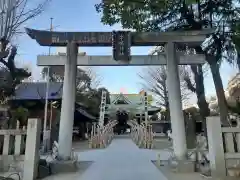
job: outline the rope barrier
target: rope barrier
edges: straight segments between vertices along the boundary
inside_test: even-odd
[[[111,143],[114,136],[114,132],[113,129],[117,122],[115,119],[114,121],[110,121],[109,123],[102,127],[98,126],[95,122],[92,126],[91,136],[89,142],[89,147],[92,148],[105,148]]]
[[[105,148],[111,143],[114,136],[114,132],[113,130],[114,126],[118,124],[117,120],[113,120],[115,121],[110,121],[109,123],[102,127],[98,126],[95,122],[92,126],[92,129],[90,138],[89,143],[89,148]],[[138,124],[135,120],[131,120],[127,122],[130,127],[131,127],[131,131],[130,136],[136,145],[141,148],[151,149],[153,148],[154,140],[154,134],[152,131],[152,125],[150,124],[145,125],[144,123],[140,124]]]
[[[145,125],[144,123],[140,124],[139,124],[134,120],[130,120],[129,122],[128,120],[128,125],[131,126],[131,135],[130,135],[132,139],[138,147],[142,148],[151,149],[153,148],[154,140],[154,133],[152,131],[152,125],[150,124]]]

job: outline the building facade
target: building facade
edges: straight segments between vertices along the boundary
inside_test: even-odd
[[[145,106],[144,105],[144,93],[143,91],[138,94],[122,94],[124,93],[116,94],[111,94],[110,97],[110,104],[107,104],[105,117],[108,119],[116,117],[117,114],[128,114],[127,118],[132,119],[136,119],[140,122],[145,118],[144,111]],[[148,95],[148,115],[150,116],[159,111],[160,111],[160,108],[151,105],[153,98],[151,95]]]

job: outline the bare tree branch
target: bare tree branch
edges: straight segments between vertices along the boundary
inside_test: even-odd
[[[144,82],[143,84],[144,88],[151,92],[156,96],[157,102],[160,105],[167,109],[169,109],[168,93],[167,86],[167,71],[166,66],[161,66],[156,68],[148,67],[149,68],[145,69],[144,74],[139,74],[139,76]],[[184,86],[184,81],[181,81],[180,86],[181,84],[181,89],[182,101],[184,101],[188,100],[190,93],[187,89],[185,85]],[[181,77],[184,71],[182,70],[180,66],[179,71]]]
[[[85,70],[86,74],[90,77],[91,81],[91,87],[94,88],[98,88],[101,84],[103,78],[97,73],[97,70],[90,67],[87,67]]]
[[[9,40],[15,35],[20,33],[21,31],[21,25],[22,25],[27,21],[37,16],[42,13],[51,0],[43,0],[39,3],[34,2],[29,0],[1,0],[0,3],[0,37],[4,37]]]

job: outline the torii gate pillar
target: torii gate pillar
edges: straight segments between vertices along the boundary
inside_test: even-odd
[[[67,47],[67,58],[65,66],[64,76],[63,91],[62,99],[61,112],[60,120],[59,139],[59,158],[62,160],[68,160],[71,158],[72,146],[73,123],[74,121],[75,102],[76,86],[76,79],[77,63],[78,47],[76,43],[72,42],[68,42]]]
[[[180,85],[179,73],[178,64],[176,57],[176,51],[175,44],[172,42],[168,42],[166,45],[167,67],[167,79],[168,95],[169,101],[171,122],[173,145],[174,154],[179,160],[181,159],[185,159],[187,154],[186,137],[184,119],[182,108],[181,92]]]

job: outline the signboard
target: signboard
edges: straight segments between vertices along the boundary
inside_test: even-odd
[[[102,44],[102,45],[109,44],[112,42],[112,33],[108,33],[94,32],[81,32],[83,33],[78,33],[72,34],[72,37],[68,37],[71,39],[76,42],[79,46],[89,45]]]
[[[103,45],[103,46],[111,43],[112,41],[112,33],[91,32],[77,32],[75,33],[52,33],[52,43],[54,44],[58,44],[67,43],[68,41],[72,41],[77,43],[80,46],[88,46]]]
[[[110,32],[55,32],[45,31],[30,29],[26,29],[29,36],[37,41],[40,45],[45,46],[66,46],[69,41],[73,41],[77,43],[78,46],[111,46],[112,44],[112,33]]]
[[[112,37],[113,52],[113,56],[114,60],[119,61],[128,61],[128,63],[131,59],[131,51],[130,53],[131,47],[131,36],[129,31],[114,31]]]

